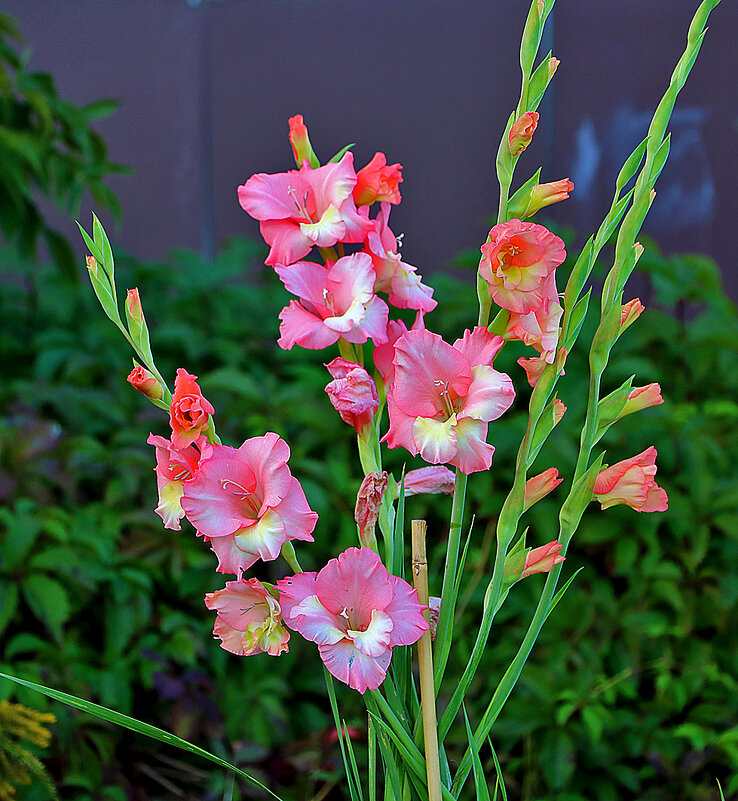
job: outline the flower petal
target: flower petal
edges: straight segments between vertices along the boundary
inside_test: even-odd
[[[333,676],[363,694],[367,690],[376,690],[384,680],[391,658],[391,649],[387,649],[382,655],[375,657],[365,655],[358,650],[350,640],[345,639],[333,645],[319,645],[319,651],[320,655],[328,670]]]

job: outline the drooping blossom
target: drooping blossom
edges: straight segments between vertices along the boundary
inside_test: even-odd
[[[629,394],[622,412],[621,417],[653,406],[663,404],[664,402],[661,392],[661,386],[657,383],[651,383],[645,386],[633,388]]]
[[[534,477],[527,480],[525,487],[524,505],[525,511],[552,492],[563,480],[559,476],[557,468],[549,468],[549,469]]]
[[[342,338],[351,343],[364,343],[370,338],[376,343],[385,342],[389,311],[387,304],[374,294],[374,273],[370,257],[364,253],[356,253],[324,266],[311,262],[298,262],[289,267],[278,266],[276,270],[288,291],[298,296],[300,300],[293,300],[280,313],[280,331],[279,346],[288,350],[297,345],[310,349],[320,349],[330,346]]]
[[[185,483],[182,504],[187,517],[200,534],[206,538],[219,559],[218,572],[239,574],[260,559],[267,561],[278,558],[283,544],[291,540],[313,541],[311,534],[319,517],[309,507],[301,486],[291,473],[287,463],[290,453],[288,444],[272,432],[246,440],[238,449],[222,445],[213,445],[211,455],[201,463],[199,470],[191,480]]]
[[[621,333],[629,327],[635,322],[645,309],[645,307],[637,297],[622,306],[621,311]]]
[[[401,261],[397,239],[388,224],[390,209],[389,203],[383,203],[375,221],[376,229],[368,234],[365,245],[366,251],[370,256],[376,275],[374,290],[388,293],[389,303],[398,308],[409,308],[419,310],[425,313],[432,311],[438,304],[432,297],[434,291],[430,286],[423,284],[417,268]]]
[[[226,582],[225,588],[205,595],[206,608],[217,612],[213,633],[215,638],[220,639],[222,648],[239,656],[247,656],[259,653],[267,653],[273,657],[289,650],[288,645],[290,634],[284,627],[281,617],[281,610],[278,600],[260,580],[252,579]]]
[[[539,120],[539,114],[535,112],[525,112],[515,121],[510,130],[508,136],[508,142],[511,155],[516,156],[528,147],[531,141]]]
[[[542,546],[530,550],[526,556],[525,567],[521,579],[537,573],[546,573],[551,571],[554,566],[565,561],[565,557],[559,554],[563,546],[557,541],[553,541]]]
[[[357,178],[353,165],[353,155],[348,151],[338,163],[330,163],[314,169],[304,164],[300,169],[276,174],[255,174],[243,185],[238,188],[239,203],[244,210],[260,222],[261,234],[271,249],[265,263],[271,266],[292,264],[307,255],[314,246],[329,247],[339,242],[362,243],[373,226],[373,222],[358,214],[352,194]]]
[[[455,487],[455,473],[444,466],[439,465],[420,468],[409,471],[404,477],[404,489],[406,497],[421,494],[453,494]]]
[[[314,152],[309,137],[307,127],[304,122],[303,116],[298,114],[288,119],[289,131],[289,139],[298,168],[303,166],[303,162],[307,160],[310,167],[317,168],[319,164],[317,157]]]
[[[402,201],[398,184],[403,181],[401,172],[403,167],[398,163],[387,165],[385,153],[377,152],[369,163],[357,172],[357,182],[353,190],[353,197],[357,206],[368,206],[377,201],[398,204]]]
[[[348,549],[318,572],[302,573],[280,580],[277,584],[283,617],[286,625],[318,645],[320,656],[329,672],[336,678],[362,693],[378,688],[384,679],[391,659],[392,647],[414,644],[429,627],[415,590],[403,580],[388,573],[377,554],[370,547]]]
[[[191,480],[199,468],[200,463],[210,455],[211,447],[204,436],[200,436],[196,441],[180,449],[175,448],[171,441],[161,436],[150,434],[147,443],[156,447],[156,472],[159,503],[155,511],[162,519],[166,529],[181,531],[180,521],[184,516],[181,500],[184,490],[184,482]]]
[[[182,449],[196,440],[209,425],[210,417],[215,411],[211,403],[205,399],[196,380],[197,376],[190,374],[183,369],[178,368],[175,380],[175,389],[170,406],[170,424],[172,431],[172,443],[175,448]]]
[[[640,454],[612,465],[599,473],[594,486],[595,497],[600,502],[603,509],[622,504],[627,505],[639,512],[650,512],[665,511],[668,507],[668,498],[666,492],[655,483],[657,451],[652,445]]]
[[[139,365],[136,365],[126,379],[135,389],[151,400],[160,400],[163,396],[163,389],[160,383],[152,373]]]
[[[511,379],[492,367],[492,360],[503,344],[503,340],[483,327],[477,327],[450,346],[438,335],[426,330],[409,331],[395,343],[395,369],[394,382],[386,395],[391,427],[384,438],[392,448],[401,446],[432,464],[453,464],[466,473],[489,469],[495,448],[486,442],[488,423],[503,414],[511,405],[515,395]]]
[[[376,542],[375,528],[383,498],[389,484],[389,474],[385,471],[380,472],[372,471],[367,474],[363,480],[357,495],[354,517],[359,529],[359,537],[362,544],[373,547]]]
[[[356,363],[338,357],[325,365],[334,379],[325,388],[333,406],[339,413],[342,420],[352,426],[360,437],[366,437],[379,404],[378,394],[374,382],[365,369]]]
[[[564,260],[566,255],[563,241],[543,226],[517,219],[495,225],[489,233],[487,242],[481,246],[482,256],[479,268],[480,275],[488,282],[491,295],[496,304],[515,313],[524,314],[537,311],[545,298],[556,296],[554,271]]]
[[[547,359],[550,358],[550,351],[548,352],[541,352],[540,356],[528,358],[521,357],[516,361],[525,370],[527,381],[531,387],[535,387],[543,372],[548,363]],[[567,356],[567,350],[564,348],[559,348],[556,358],[557,372],[560,376],[564,374],[564,366]]]
[[[526,313],[510,312],[507,327],[504,335],[506,339],[517,339],[538,350],[546,364],[553,363],[560,332],[560,321],[563,313],[563,309],[556,293],[555,278],[553,274],[542,283],[541,291],[543,295],[538,306]]]
[[[560,202],[569,198],[569,193],[574,191],[574,184],[570,179],[566,178],[557,181],[535,185],[531,190],[527,205],[520,218],[529,217],[537,213],[540,209],[555,203]]]

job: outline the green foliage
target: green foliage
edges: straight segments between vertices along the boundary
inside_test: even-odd
[[[327,741],[334,724],[319,671],[297,669],[318,659],[312,646],[293,636],[290,654],[279,659],[231,657],[209,639],[212,620],[200,599],[225,580],[213,572],[216,560],[183,522],[183,533],[165,532],[152,510],[157,500],[148,432],[167,434],[166,417],[125,384],[130,347],[99,310],[93,292],[81,292],[54,267],[31,266],[9,253],[2,256],[0,307],[0,497],[0,670],[72,692],[156,725],[203,746],[249,772],[287,799],[308,797],[326,780],[341,780],[339,747]],[[735,798],[738,757],[736,662],[738,519],[737,468],[738,315],[723,293],[715,265],[703,256],[662,257],[650,242],[637,269],[651,281],[646,311],[615,347],[606,393],[636,373],[635,386],[660,380],[667,404],[625,418],[607,431],[601,442],[610,463],[657,444],[660,482],[670,494],[670,510],[662,515],[639,515],[625,508],[587,510],[565,565],[567,576],[584,567],[549,618],[519,685],[491,733],[510,800],[716,799],[716,777],[728,799]],[[271,273],[258,266],[264,253],[253,243],[234,239],[211,265],[190,252],[177,252],[169,264],[144,264],[118,255],[116,265],[120,287],[139,286],[158,364],[169,381],[179,365],[198,374],[203,391],[216,407],[219,434],[230,443],[274,429],[292,448],[291,466],[321,518],[314,545],[299,548],[305,569],[315,569],[354,541],[353,502],[361,478],[351,429],[340,422],[325,394],[327,354],[277,349],[277,313],[288,297]],[[155,799],[173,797],[152,775],[172,782],[189,799],[223,791],[223,774],[189,773],[188,762],[61,708],[53,743],[55,779],[64,798],[118,798],[116,787]],[[508,490],[514,454],[524,426],[525,380],[514,359],[524,351],[516,345],[502,353],[497,366],[513,375],[520,397],[513,412],[489,428],[497,450],[492,472],[469,477],[467,508],[477,516],[458,593],[457,616],[479,621],[493,553],[495,517]],[[543,577],[532,576],[514,587],[497,617],[488,648],[465,703],[471,722],[479,721],[489,690],[505,671],[530,617]],[[532,474],[554,465],[570,479],[585,398],[580,396],[587,358],[572,353],[559,392],[569,410],[532,466]],[[452,339],[471,322],[476,288],[461,275],[432,277],[441,304],[427,324]],[[429,521],[431,577],[440,575],[445,552],[449,500],[418,495],[407,500],[407,516]],[[556,492],[526,513],[527,545],[535,547],[556,537]],[[447,676],[461,675],[476,633],[456,627]],[[366,727],[357,694],[341,691],[341,714],[348,725]],[[459,717],[445,744],[452,765],[469,743],[463,720]],[[498,775],[491,751],[480,755],[486,777]],[[399,475],[408,454],[393,451],[388,465]],[[273,581],[284,567],[262,564],[259,577]],[[365,758],[363,739],[352,743],[359,766]],[[19,689],[19,701],[38,704],[38,696]],[[592,312],[583,320],[585,338],[593,329]],[[378,729],[377,747],[394,735]],[[0,698],[12,692],[0,683]]]
[[[74,255],[69,243],[44,221],[36,202],[38,193],[54,201],[59,208],[76,214],[85,191],[89,191],[97,204],[119,213],[118,199],[103,182],[108,174],[128,171],[109,161],[105,141],[90,127],[93,122],[112,113],[117,107],[117,101],[103,99],[79,108],[60,98],[50,75],[26,70],[30,53],[17,54],[10,42],[21,40],[13,18],[0,13],[0,159],[3,168],[0,172],[0,231],[7,242],[14,243],[27,258],[34,258],[39,238],[43,240],[56,263],[71,276],[76,274]]]

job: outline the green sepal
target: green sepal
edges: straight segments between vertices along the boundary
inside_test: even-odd
[[[635,376],[630,376],[621,386],[599,401],[597,409],[597,418],[598,422],[597,439],[599,439],[610,426],[619,419],[627,402]]]
[[[507,328],[510,315],[510,311],[506,309],[501,309],[487,328],[489,332],[499,336],[503,336]]]
[[[669,133],[665,138],[654,156],[649,177],[649,184],[652,188],[654,186],[666,163],[670,150],[670,140],[671,134]]]
[[[650,138],[646,136],[641,143],[637,146],[626,160],[621,169],[616,180],[616,185],[617,195],[625,187],[637,172],[643,159]]]
[[[330,158],[328,163],[335,163],[339,162],[346,152],[347,152],[354,147],[356,143],[350,143],[337,152],[332,158]],[[311,164],[312,167],[312,161]]]
[[[588,305],[592,290],[591,286],[586,295],[578,300],[572,309],[571,314],[566,316],[562,334],[565,349],[570,352],[579,334],[588,310]]]
[[[527,110],[534,111],[538,108],[547,88],[553,77],[549,72],[549,63],[552,56],[551,50],[544,59],[532,73],[528,89]]]
[[[99,249],[103,257],[103,267],[113,283],[114,281],[114,261],[112,249],[108,238],[97,216],[93,213],[93,232],[94,242]]]
[[[517,190],[508,201],[508,216],[510,219],[515,218],[522,219],[529,204],[530,200],[531,191],[533,187],[540,183],[541,168],[539,168],[534,175]]]
[[[105,272],[101,267],[99,262],[93,253],[94,267],[90,269],[88,261],[88,274],[94,291],[106,316],[114,323],[122,328],[122,324],[115,296],[109,278]]]
[[[556,424],[555,413],[555,404],[556,398],[554,397],[546,406],[543,410],[532,435],[528,458],[526,464],[527,470],[531,467],[546,440]]]
[[[576,481],[562,507],[559,514],[561,529],[559,540],[566,547],[586,508],[593,499],[593,492],[596,479],[602,467],[604,453],[603,451],[583,475]]]

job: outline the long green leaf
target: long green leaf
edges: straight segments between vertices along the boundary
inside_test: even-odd
[[[112,723],[197,755],[233,772],[255,786],[260,788],[279,801],[283,800],[271,790],[252,776],[223,759],[183,739],[156,727],[115,711],[63,692],[0,672],[0,677],[41,693],[53,699]]]
[[[354,783],[358,791],[359,798],[363,801],[363,793],[360,776],[353,748],[346,723],[343,720],[343,730],[346,746],[349,756],[349,762],[353,777]]]
[[[332,713],[337,733],[349,790],[351,801],[358,801],[358,797],[359,793],[354,786],[352,774],[344,740],[344,734],[339,713],[332,676],[324,666],[324,671],[325,681]]]
[[[490,801],[490,796],[479,754],[479,750],[476,745],[469,721],[465,706],[464,705],[463,709],[469,747],[473,763],[473,773],[475,785],[476,797],[477,801]]]
[[[506,789],[504,779],[499,761],[495,750],[489,737],[488,736],[487,741],[491,749],[496,770],[497,776],[498,784],[502,791],[503,801],[507,801]]]

